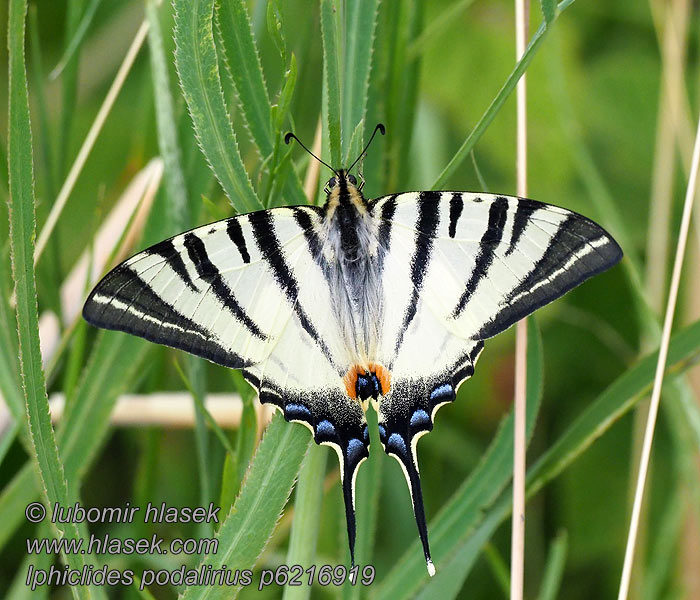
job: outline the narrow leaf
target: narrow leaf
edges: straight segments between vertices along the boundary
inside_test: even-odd
[[[286,565],[300,565],[305,569],[314,564],[318,536],[323,493],[323,485],[328,452],[326,448],[311,444],[302,465],[296,487],[294,518],[290,535]],[[303,600],[310,597],[311,587],[307,585],[300,586],[286,586],[283,595],[283,600]]]
[[[51,80],[57,79],[62,73],[69,62],[73,57],[80,46],[89,28],[102,0],[91,0],[84,12],[79,24],[58,63],[49,76]]]
[[[253,140],[263,157],[273,153],[273,138],[270,111],[271,107],[262,69],[247,10],[243,0],[224,0],[217,3],[217,19],[221,30],[224,54],[230,69],[244,118]]]
[[[36,462],[42,484],[42,495],[49,506],[57,502],[67,507],[71,501],[52,427],[39,345],[38,312],[33,257],[35,233],[35,209],[32,146],[29,103],[24,55],[26,0],[12,0],[9,7],[8,24],[9,101],[8,131],[10,242],[13,278],[15,283],[17,326],[19,346],[19,360],[30,438],[34,451],[32,458]],[[78,539],[80,535],[75,523],[66,523],[62,529],[56,526],[59,533]],[[88,589],[82,586],[73,591],[80,597],[89,598]],[[83,555],[76,555],[70,559],[81,568],[85,563]]]
[[[276,414],[262,439],[244,486],[231,512],[221,525],[217,535],[219,542],[217,552],[206,557],[202,563],[204,567],[211,565],[215,570],[225,565],[235,565],[235,569],[252,569],[270,537],[290,493],[303,458],[311,441],[309,434],[303,427],[287,424],[281,414]],[[224,586],[190,586],[184,591],[183,600],[230,599],[241,589]]]
[[[538,600],[554,600],[558,597],[565,566],[568,547],[568,537],[565,531],[561,531],[557,536],[552,543],[548,554],[541,585]]]
[[[184,230],[192,226],[189,210],[186,181],[183,171],[180,147],[178,142],[173,97],[172,99],[166,56],[163,44],[163,38],[156,0],[146,0],[146,14],[149,26],[148,32],[152,75],[159,149],[164,165],[164,177],[168,200],[167,205],[167,213],[170,217],[173,233]]]
[[[378,9],[379,0],[358,0],[346,3],[344,62],[343,77],[342,114],[343,148],[346,162],[352,158],[349,133],[353,131],[364,118],[366,113],[368,89]]]
[[[340,105],[341,101],[340,90],[339,65],[339,53],[337,35],[337,7],[332,0],[321,0],[321,29],[323,41],[323,54],[324,58],[323,75],[323,89],[322,106],[323,118],[326,128],[324,140],[330,153],[331,165],[341,165],[341,128]]]
[[[524,54],[513,70],[508,78],[477,124],[451,160],[441,173],[433,184],[431,190],[440,189],[444,187],[448,179],[467,157],[502,107],[516,86],[519,80],[536,54],[550,29],[547,23],[542,23],[532,38]],[[557,7],[556,19],[576,0],[563,0]]]
[[[245,169],[239,152],[237,140],[226,108],[220,75],[212,25],[214,0],[175,0],[175,61],[181,85],[201,148],[218,180],[235,209],[240,213],[258,210],[262,208]]]
[[[555,19],[556,15],[557,6],[556,5],[556,0],[541,0],[541,7],[545,22],[546,25],[548,25]]]

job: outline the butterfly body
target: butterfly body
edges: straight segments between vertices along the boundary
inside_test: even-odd
[[[92,290],[82,314],[96,326],[122,330],[202,356],[224,366],[241,369],[263,402],[275,405],[287,420],[305,424],[317,443],[332,446],[339,458],[351,555],[355,536],[355,479],[359,465],[369,456],[370,439],[365,414],[371,402],[378,414],[379,436],[385,451],[399,462],[406,478],[429,572],[433,574],[416,454],[417,440],[432,429],[437,408],[455,399],[458,388],[471,375],[485,340],[618,261],[623,254],[613,239],[595,223],[568,210],[520,198],[460,192],[407,192],[367,201],[353,176],[340,169],[326,187],[327,199],[323,207],[304,206],[277,208],[238,216],[192,230],[143,251],[115,268]]]

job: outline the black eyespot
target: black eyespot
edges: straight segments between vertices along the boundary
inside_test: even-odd
[[[348,181],[353,185],[357,185],[357,181],[354,175],[350,174],[349,176],[348,174]]]
[[[336,177],[333,177],[328,181],[327,186],[330,188],[332,188],[336,186],[337,185],[337,181]]]

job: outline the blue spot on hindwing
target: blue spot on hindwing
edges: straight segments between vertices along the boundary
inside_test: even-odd
[[[363,431],[363,439],[365,444],[369,444],[370,437],[369,432],[368,426],[366,425],[365,424]]]
[[[346,452],[348,463],[352,465],[356,463],[361,457],[363,453],[365,447],[361,440],[353,438],[349,440],[347,447]]]
[[[417,409],[412,415],[410,419],[410,424],[411,428],[417,428],[421,427],[430,426],[431,422],[430,417],[426,411],[422,409]]]
[[[387,436],[385,427],[379,423],[378,428],[379,434],[380,436],[380,440],[384,443],[386,443],[386,438]]]
[[[399,455],[406,456],[407,454],[407,449],[405,441],[401,435],[397,433],[392,433],[389,437],[387,444],[387,449],[392,451]]]
[[[302,420],[306,421],[311,419],[311,411],[305,406],[301,404],[292,403],[285,405],[284,412],[285,418],[288,420]]]
[[[324,438],[320,440],[323,441],[334,439],[336,435],[336,431],[335,428],[331,422],[327,420],[322,420],[317,424],[315,429],[317,438]]]
[[[434,388],[430,395],[430,400],[435,404],[452,401],[455,399],[455,394],[454,387],[448,383],[444,383],[439,385]]]

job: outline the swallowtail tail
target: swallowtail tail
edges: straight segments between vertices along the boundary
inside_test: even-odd
[[[120,330],[197,355],[242,372],[264,403],[272,403],[287,419],[308,426],[316,443],[332,446],[339,458],[350,551],[353,558],[355,535],[354,488],[358,467],[369,455],[369,436],[365,415],[370,401],[378,415],[380,439],[385,451],[399,462],[408,484],[429,574],[433,574],[416,453],[417,440],[432,429],[437,408],[454,400],[459,386],[471,376],[485,340],[621,260],[621,248],[599,225],[572,211],[522,198],[480,193],[429,191],[393,194],[367,201],[350,168],[338,170],[328,182],[324,207],[298,206],[262,210],[209,224],[165,240],[130,258],[108,273],[89,295],[83,310],[84,319],[98,327]]]

